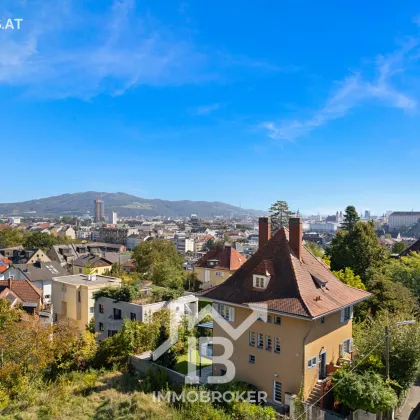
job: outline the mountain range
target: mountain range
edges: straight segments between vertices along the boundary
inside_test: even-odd
[[[100,198],[104,201],[105,215],[109,215],[112,211],[117,212],[119,216],[125,217],[145,215],[151,216],[181,217],[196,214],[200,217],[226,216],[225,217],[246,215],[255,216],[266,215],[268,212],[250,209],[245,209],[221,202],[193,201],[186,200],[178,201],[173,201],[157,199],[145,199],[121,192],[113,193],[89,191],[78,193],[66,194],[22,202],[0,204],[0,214],[22,216],[63,216],[74,215],[79,216],[87,213],[94,214],[94,200]]]

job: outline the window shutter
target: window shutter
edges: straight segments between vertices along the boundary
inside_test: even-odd
[[[352,353],[353,351],[353,338],[349,339],[349,353]]]
[[[344,323],[345,311],[344,309],[341,310],[340,319],[340,323]]]
[[[235,308],[231,307],[229,307],[229,321],[233,322],[235,317]]]
[[[339,357],[343,357],[344,353],[344,346],[342,342],[340,345],[339,343]]]
[[[353,306],[350,306],[350,319],[353,319]]]

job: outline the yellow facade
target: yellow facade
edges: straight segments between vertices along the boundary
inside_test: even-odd
[[[107,283],[99,285],[91,285],[65,283],[53,280],[52,283],[52,300],[56,322],[65,319],[71,319],[75,321],[80,330],[84,330],[94,316],[94,309],[95,301],[93,296],[95,292],[111,284]],[[113,285],[118,286],[120,283],[115,282]]]
[[[30,257],[32,258],[28,259],[27,264],[33,264],[38,261],[45,262],[51,262],[51,259],[40,249],[39,249]]]
[[[72,273],[75,274],[95,274],[104,275],[105,273],[106,272],[111,270],[112,266],[113,265],[110,265],[102,267],[95,267],[91,268],[85,267],[75,266],[73,265],[72,269]]]
[[[199,267],[195,267],[194,270],[197,274],[197,278],[201,283],[201,290],[205,290],[223,283],[227,279],[236,271],[234,270],[229,271],[225,269],[215,269]]]
[[[254,385],[263,391],[267,392],[269,400],[273,400],[273,393],[274,381],[281,383],[282,395],[282,402],[285,403],[285,393],[297,394],[303,381],[304,389],[304,398],[307,399],[318,379],[318,361],[319,354],[325,351],[327,364],[337,364],[339,356],[339,348],[343,341],[352,337],[352,321],[350,320],[345,323],[340,323],[340,312],[325,317],[324,324],[320,319],[314,320],[307,320],[280,315],[281,325],[274,324],[275,313],[270,313],[273,322],[255,321],[253,325],[233,343],[234,351],[230,360],[234,363],[236,370],[235,380],[244,381]],[[248,308],[236,307],[234,321],[230,323],[236,328],[247,318],[251,312]],[[213,333],[213,337],[229,337],[215,322]],[[222,365],[215,365],[213,367],[213,374],[217,376],[221,374],[221,369],[227,369]],[[214,345],[214,355],[219,355],[224,352],[223,347]],[[280,339],[280,353],[274,352],[275,338]],[[250,346],[250,331],[255,332],[255,346]],[[316,356],[316,363],[314,367],[308,368],[308,360]],[[258,348],[258,334],[263,335],[263,348]],[[271,337],[271,351],[267,350],[267,336]],[[250,355],[255,356],[255,363],[250,363]]]

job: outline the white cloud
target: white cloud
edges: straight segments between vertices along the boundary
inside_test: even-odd
[[[386,57],[381,56],[376,59],[373,68],[375,75],[371,80],[363,77],[361,72],[355,73],[348,76],[342,81],[337,83],[330,96],[322,107],[314,111],[311,117],[290,120],[266,121],[260,125],[267,131],[270,139],[292,141],[326,124],[330,121],[344,117],[354,108],[367,102],[372,101],[380,105],[393,107],[407,111],[415,109],[417,105],[416,99],[401,91],[392,85],[392,79],[404,71],[410,61],[417,58],[416,54],[419,40],[410,40],[401,49]]]
[[[88,98],[104,92],[117,95],[123,93],[133,85],[174,85],[186,83],[196,83],[202,76],[206,58],[189,43],[177,38],[150,17],[138,19],[133,1],[115,1],[112,8],[100,16],[78,16],[76,10],[69,9],[69,5],[58,11],[54,9],[53,2],[46,0],[42,9],[29,18],[24,20],[21,31],[2,32],[0,46],[0,84],[26,87],[31,94],[59,97],[74,96]],[[34,1],[30,10],[37,10]],[[51,7],[50,14],[46,12]]]
[[[19,3],[14,0],[4,0],[4,9],[13,10],[13,15],[21,14],[24,19],[21,31],[0,31],[0,84],[23,87],[25,94],[55,98],[75,97],[89,99],[99,94],[121,95],[134,86],[174,86],[207,82],[220,79],[218,72],[226,70],[226,64],[218,53],[207,48],[204,53],[191,41],[188,31],[181,28],[170,29],[147,13],[138,9],[135,0],[114,0],[109,8],[91,14],[81,0],[26,0]],[[260,62],[245,57],[239,64],[232,60],[229,65],[253,68],[257,71],[262,68]]]
[[[200,116],[207,115],[214,111],[218,110],[220,108],[220,104],[219,103],[215,103],[213,104],[202,106],[199,107],[194,110],[194,114]]]

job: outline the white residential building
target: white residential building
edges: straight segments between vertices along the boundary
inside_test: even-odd
[[[9,217],[8,220],[8,224],[11,225],[17,224],[17,225],[21,223],[21,218],[19,217]]]
[[[311,223],[310,224],[310,231],[313,232],[322,233],[329,232],[333,232],[337,231],[338,227],[339,224],[334,222],[313,222]]]
[[[152,315],[160,310],[165,308],[170,310],[175,322],[179,322],[184,315],[194,315],[198,313],[198,298],[191,293],[185,292],[185,295],[175,300],[150,303],[116,301],[115,299],[105,297],[101,297],[96,300],[94,312],[95,326],[95,332],[98,333],[97,339],[101,341],[108,337],[110,337],[119,332],[123,323],[124,319],[128,319],[137,321],[148,322],[152,320]]]

